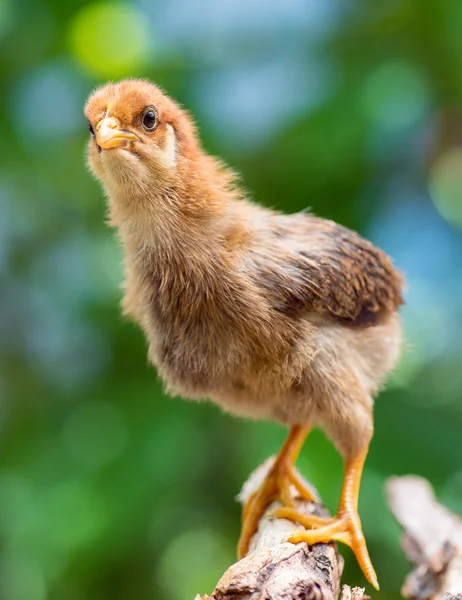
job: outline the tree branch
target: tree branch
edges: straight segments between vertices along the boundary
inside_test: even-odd
[[[217,584],[211,596],[196,596],[196,600],[336,600],[340,592],[340,580],[343,568],[343,560],[337,551],[336,544],[317,544],[310,548],[304,543],[294,545],[284,541],[293,531],[304,527],[285,519],[277,519],[268,513],[281,506],[277,501],[268,507],[260,522],[258,530],[252,539],[248,554],[243,559],[229,567]],[[238,499],[243,504],[258,488],[274,462],[273,456],[255,470],[244,485]],[[303,501],[299,497],[294,487],[292,493],[299,511],[324,517],[330,516],[320,500],[315,503]],[[340,600],[365,600],[364,589],[344,586]],[[307,484],[317,497],[316,490]]]
[[[392,477],[387,484],[388,501],[392,512],[404,530],[401,543],[405,553],[415,568],[406,579],[401,591],[404,597],[410,600],[462,600],[462,526],[462,519],[448,510],[436,500],[433,489],[425,479],[416,476]]]

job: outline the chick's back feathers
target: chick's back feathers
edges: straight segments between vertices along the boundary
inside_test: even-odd
[[[326,313],[347,324],[360,325],[373,325],[381,314],[396,311],[403,302],[401,291],[403,280],[399,272],[394,268],[390,259],[385,253],[354,232],[331,221],[313,217],[305,212],[294,215],[273,215],[272,224],[266,229],[261,231],[261,241],[253,246],[252,251],[246,258],[244,267],[257,286],[264,289],[267,299],[275,310],[294,316],[304,311]]]

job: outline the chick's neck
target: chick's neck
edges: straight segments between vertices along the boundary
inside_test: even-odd
[[[233,185],[233,175],[231,171],[222,168],[215,160],[205,156],[202,161],[191,169],[191,164],[180,164],[177,175],[168,187],[159,189],[154,183],[143,197],[135,198],[132,204],[133,210],[120,222],[111,221],[117,227],[129,259],[134,259],[138,262],[148,259],[168,264],[174,269],[180,266],[182,270],[191,268],[197,278],[201,273],[209,276],[219,267],[229,263],[236,247],[236,241],[242,241],[242,232],[248,229],[243,216],[249,205],[243,197],[243,192]]]

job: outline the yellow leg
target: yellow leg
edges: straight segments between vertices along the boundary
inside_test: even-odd
[[[315,500],[314,496],[298,476],[294,469],[294,463],[309,432],[309,428],[300,426],[293,426],[272,467],[262,485],[249,499],[244,506],[242,514],[242,525],[240,539],[238,545],[238,555],[240,559],[247,554],[250,541],[257,529],[259,521],[269,504],[278,498],[284,506],[295,507],[290,490],[290,486],[294,485],[304,500]]]
[[[376,574],[371,562],[362,530],[361,524],[357,509],[361,476],[368,449],[367,446],[355,459],[345,463],[345,472],[339,506],[336,517],[332,519],[323,519],[313,516],[299,513],[292,507],[284,507],[275,512],[275,516],[292,520],[305,526],[315,528],[308,531],[296,532],[287,540],[293,543],[305,542],[310,546],[321,542],[326,543],[333,540],[339,541],[351,547],[366,578],[378,591],[379,587]]]

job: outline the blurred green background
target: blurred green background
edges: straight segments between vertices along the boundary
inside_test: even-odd
[[[364,528],[382,588],[379,598],[396,599],[408,566],[398,544],[399,532],[384,504],[384,481],[392,474],[417,473],[429,478],[442,501],[462,514],[462,0],[273,0],[187,0],[87,3],[80,0],[0,0],[1,87],[0,104],[0,353],[0,597],[4,600],[191,600],[197,592],[210,593],[225,568],[234,560],[241,513],[233,498],[251,470],[281,445],[285,432],[281,426],[236,420],[210,405],[198,405],[164,397],[154,370],[148,366],[142,333],[119,316],[121,253],[112,231],[106,227],[103,194],[85,167],[84,146],[89,132],[81,110],[86,97],[98,83],[126,76],[146,76],[161,84],[196,115],[205,147],[243,173],[243,180],[258,201],[292,212],[310,206],[317,213],[360,231],[389,252],[408,279],[407,306],[402,310],[407,340],[401,365],[376,403],[376,431],[364,477],[360,505]],[[342,474],[341,458],[321,432],[312,434],[298,463],[303,473],[315,483],[331,510],[336,509]],[[345,582],[364,582],[350,550],[345,548]]]

